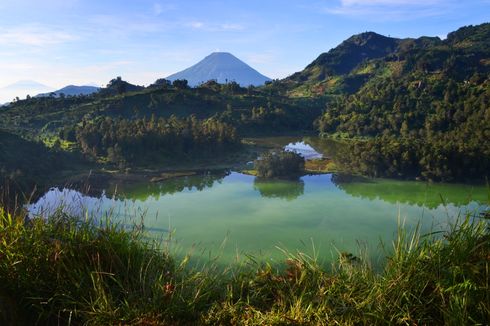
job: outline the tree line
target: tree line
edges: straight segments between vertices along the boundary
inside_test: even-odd
[[[177,158],[203,156],[218,155],[237,148],[240,143],[235,128],[211,118],[200,120],[193,116],[185,118],[178,118],[172,115],[169,119],[153,117],[149,119],[144,118],[132,120],[108,117],[101,117],[92,121],[82,121],[76,129],[76,139],[82,152],[92,158],[104,158],[113,163],[139,163],[150,160],[173,160]]]
[[[324,115],[316,123],[321,134],[332,134],[352,138],[363,138],[362,141],[351,142],[340,159],[346,167],[371,175],[379,176],[418,177],[439,180],[448,180],[486,177],[490,168],[490,90],[490,78],[480,73],[475,73],[467,81],[459,82],[450,78],[436,78],[435,76],[411,74],[402,79],[390,78],[367,85],[356,94],[341,97],[329,105]]]

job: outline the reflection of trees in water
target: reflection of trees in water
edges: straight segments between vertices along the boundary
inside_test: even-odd
[[[337,187],[352,196],[372,200],[382,200],[393,204],[400,203],[421,206],[431,209],[436,208],[442,204],[452,204],[456,206],[464,206],[474,201],[478,202],[483,205],[488,204],[487,193],[484,186],[477,186],[453,184],[442,184],[412,181],[405,181],[385,179],[373,179],[345,174],[333,174],[331,180]]]
[[[284,199],[290,201],[295,199],[304,194],[304,184],[303,180],[299,179],[268,179],[254,178],[254,189],[260,193],[262,197],[269,198],[279,198]]]
[[[372,179],[366,177],[360,176],[341,173],[336,173],[334,174],[333,174],[331,179],[333,183],[335,183],[338,187],[342,184],[359,183],[368,184],[372,184],[376,182]]]
[[[107,194],[111,196],[114,196],[118,199],[122,199],[139,200],[144,201],[151,197],[158,199],[160,196],[178,193],[187,190],[193,190],[202,191],[213,186],[215,182],[221,182],[223,178],[230,174],[229,170],[219,172],[208,172],[198,175],[172,178],[158,183],[149,183],[149,182],[134,184],[124,184],[116,189]]]

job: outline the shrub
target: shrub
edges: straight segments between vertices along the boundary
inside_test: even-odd
[[[255,167],[258,176],[264,178],[268,178],[290,176],[297,176],[304,171],[304,158],[300,155],[296,153],[287,151],[271,151],[266,153],[260,158],[254,161]]]

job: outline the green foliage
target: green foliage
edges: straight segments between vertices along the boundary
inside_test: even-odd
[[[255,135],[258,134],[281,134],[288,131],[301,131],[310,129],[314,121],[320,112],[317,108],[304,108],[301,110],[287,109],[276,107],[254,107],[249,111],[242,111],[239,115],[230,110],[225,111],[217,116],[217,118],[238,127],[237,128],[241,134]]]
[[[338,97],[327,105],[326,113],[316,122],[321,134],[346,134],[350,137],[376,137],[374,139],[352,144],[340,159],[349,168],[369,175],[397,177],[419,177],[431,179],[448,180],[471,178],[484,178],[490,169],[490,112],[490,67],[485,60],[490,57],[490,50],[487,43],[490,36],[490,23],[478,26],[463,28],[443,42],[433,42],[419,39],[413,42],[406,41],[400,49],[382,62],[377,62],[378,67],[394,67],[390,62],[397,62],[401,69],[388,75],[375,75],[353,94]]]
[[[240,143],[234,128],[214,119],[199,120],[193,116],[182,120],[173,116],[168,119],[158,118],[130,120],[106,118],[101,118],[94,121],[83,121],[76,131],[76,137],[82,152],[95,158],[106,157],[110,162],[117,163],[131,162],[136,163],[151,159],[159,162],[163,159],[172,160],[180,158],[184,155],[191,156],[215,155],[237,149]]]
[[[288,151],[270,151],[265,153],[258,159],[254,161],[254,166],[258,177],[263,178],[286,177],[292,177],[300,175],[304,170],[304,158],[300,155],[296,153]]]
[[[41,143],[26,140],[16,135],[0,130],[0,189],[10,187],[11,196],[20,195],[25,191],[31,192],[35,186],[45,185],[47,180],[53,175],[53,171],[57,172],[75,162],[79,159],[70,154],[61,152],[61,150],[55,148],[49,149]]]
[[[128,92],[132,92],[142,90],[143,88],[144,87],[140,86],[133,85],[125,81],[120,77],[116,77],[116,78],[111,80],[108,84],[106,88],[101,89],[102,96],[103,95],[120,95]]]
[[[481,143],[463,142],[459,138],[453,139],[449,134],[442,134],[429,140],[413,136],[401,137],[383,136],[365,140],[348,142],[337,154],[336,160],[340,163],[344,170],[374,177],[418,178],[441,181],[472,180],[473,179],[484,180],[490,168],[490,152],[489,147]]]
[[[235,83],[219,84],[211,81],[194,88],[175,86],[164,80],[159,80],[146,88],[128,86],[125,82],[116,78],[110,82],[108,87],[95,94],[87,96],[69,96],[64,98],[46,97],[17,101],[0,110],[0,127],[20,134],[26,138],[37,139],[56,135],[66,140],[73,140],[73,131],[75,126],[84,120],[88,121],[103,117],[119,118],[132,120],[145,118],[150,119],[153,114],[157,117],[169,118],[174,115],[180,118],[186,118],[193,115],[200,119],[215,118],[232,125],[244,135],[259,133],[268,134],[283,133],[300,130],[313,130],[313,122],[321,112],[325,103],[325,99],[290,99],[286,97],[271,94],[266,90],[254,87],[244,88]],[[266,110],[268,116],[275,116],[269,124],[265,114],[258,115],[251,113],[255,110]]]
[[[326,53],[321,54],[318,58],[309,65],[303,71],[292,75],[289,79],[295,81],[304,82],[313,79],[319,81],[323,80],[332,75],[342,75],[347,74],[365,60],[374,59],[384,57],[395,52],[401,40],[384,36],[371,32],[367,32],[361,34],[355,35],[344,41],[338,46]]]
[[[172,85],[177,89],[184,89],[188,88],[188,81],[184,79],[181,80],[179,79],[172,81]]]

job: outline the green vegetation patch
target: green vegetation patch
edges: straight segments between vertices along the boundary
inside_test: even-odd
[[[294,152],[278,150],[273,150],[262,154],[261,157],[254,161],[254,166],[258,177],[263,178],[286,177],[296,177],[300,175],[304,172],[305,161],[302,156]]]

